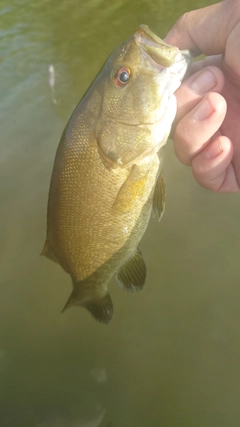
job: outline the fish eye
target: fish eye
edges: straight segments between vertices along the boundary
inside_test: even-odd
[[[125,67],[121,67],[117,72],[115,76],[114,81],[117,86],[121,87],[127,84],[129,80],[130,76],[130,69]]]

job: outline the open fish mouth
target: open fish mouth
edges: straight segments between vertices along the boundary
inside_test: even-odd
[[[169,45],[166,43],[149,29],[147,25],[141,25],[136,31],[133,37],[134,37],[141,50],[142,58],[145,67],[156,71],[154,78],[159,84],[159,97],[164,96],[164,92],[168,92],[169,95],[174,93],[179,87],[192,60],[192,56],[189,50],[180,50],[178,47]]]
[[[134,37],[138,43],[141,48],[142,53],[148,60],[149,65],[153,68],[157,69],[160,72],[164,70],[168,72],[166,74],[177,75],[179,82],[183,78],[186,71],[192,60],[192,56],[189,50],[181,50],[174,46],[169,45],[166,43],[149,29],[147,25],[140,25],[140,26],[135,33]]]

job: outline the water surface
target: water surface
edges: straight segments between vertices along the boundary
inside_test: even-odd
[[[143,293],[129,294],[120,289],[113,280],[110,286],[115,311],[111,325],[104,326],[96,322],[86,310],[72,309],[61,315],[61,310],[71,290],[71,279],[57,265],[39,256],[45,239],[47,194],[55,151],[68,117],[105,60],[114,48],[131,35],[140,23],[146,23],[163,38],[177,17],[193,7],[192,2],[184,0],[132,0],[88,0],[14,1],[2,0],[0,4],[0,91],[1,95],[0,116],[1,141],[0,148],[0,229],[0,425],[4,427],[200,427],[238,427],[240,423],[240,331],[240,276],[239,267],[240,235],[239,218],[240,200],[238,195],[217,195],[203,190],[192,179],[191,170],[179,164],[169,141],[165,163],[165,175],[167,183],[167,209],[162,221],[152,220],[140,246],[148,268],[147,282]],[[49,86],[49,65],[55,66],[54,88]],[[207,1],[195,1],[194,8],[205,6]]]

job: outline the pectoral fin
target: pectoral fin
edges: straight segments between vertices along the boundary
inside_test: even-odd
[[[153,213],[158,215],[159,220],[159,222],[164,212],[165,208],[166,191],[165,188],[165,181],[162,175],[162,173],[158,178],[155,189],[153,200]]]
[[[135,205],[137,199],[141,199],[144,193],[146,184],[148,177],[148,172],[142,175],[139,173],[138,166],[134,165],[129,175],[124,183],[120,189],[118,193],[114,203],[113,208],[119,211],[119,212],[126,213],[130,212]]]
[[[139,248],[137,248],[136,252],[121,266],[117,273],[117,280],[120,286],[124,288],[129,291],[137,290],[141,290],[144,286],[146,275],[146,266]]]

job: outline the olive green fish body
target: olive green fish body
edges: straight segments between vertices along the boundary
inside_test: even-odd
[[[153,208],[161,215],[164,209],[164,185],[161,175],[163,146],[166,142],[175,113],[175,101],[172,95],[174,87],[167,91],[172,76],[168,77],[162,86],[158,64],[155,65],[157,49],[161,50],[161,43],[166,47],[163,41],[156,47],[153,39],[154,46],[144,45],[148,36],[144,38],[145,32],[141,27],[133,37],[115,51],[94,83],[74,112],[64,132],[57,151],[52,176],[49,195],[47,227],[47,239],[42,253],[56,261],[72,276],[73,290],[65,308],[75,305],[85,306],[99,321],[109,322],[114,308],[106,285],[113,274],[117,273],[118,282],[129,290],[142,288],[145,280],[146,268],[138,244],[145,231]],[[179,51],[174,47],[167,47],[173,57],[170,65],[175,61]],[[180,83],[186,69],[186,60],[176,81]],[[160,94],[163,104],[159,100]]]
[[[49,195],[47,245],[66,272],[71,274],[74,285],[88,278],[93,276],[94,289],[89,290],[89,282],[84,293],[90,294],[90,298],[106,293],[106,284],[122,263],[135,253],[138,244],[146,228],[152,209],[152,201],[156,180],[159,174],[160,160],[157,152],[141,169],[141,165],[115,169],[107,168],[102,161],[98,151],[97,144],[94,134],[94,122],[83,132],[86,110],[86,106],[82,103],[76,113],[63,136],[58,149]],[[81,129],[80,138],[73,130],[77,128]],[[94,164],[94,168],[89,168],[89,164]],[[83,185],[84,181],[89,185]]]

